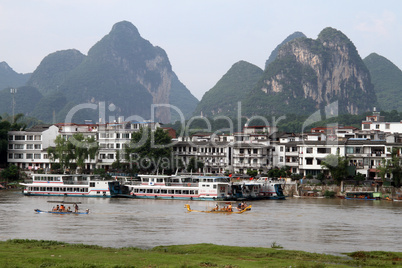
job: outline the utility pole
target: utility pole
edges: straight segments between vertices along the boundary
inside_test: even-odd
[[[14,123],[15,109],[15,93],[17,93],[17,89],[15,88],[11,88],[10,91],[12,95],[12,123]]]

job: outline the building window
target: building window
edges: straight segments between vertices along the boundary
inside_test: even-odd
[[[13,159],[13,154],[11,152],[8,156],[9,159]]]
[[[43,159],[48,159],[48,154],[44,154],[43,157]]]
[[[317,153],[322,154],[327,154],[331,153],[331,148],[317,148]]]
[[[118,143],[116,143],[116,149],[120,149],[120,144]]]
[[[27,144],[26,147],[27,150],[31,150],[30,149],[32,150],[33,148],[33,144]]]
[[[313,158],[306,158],[306,165],[312,165],[313,163]]]
[[[41,144],[35,144],[34,148],[35,146],[35,149],[40,150],[41,148]]]
[[[283,162],[283,156],[280,156],[280,158],[279,162]]]
[[[29,153],[26,154],[26,159],[33,159],[33,154]]]
[[[370,129],[370,124],[364,124],[363,127],[363,129]]]
[[[25,140],[25,136],[23,135],[16,135],[15,138],[15,140]]]
[[[9,144],[8,149],[12,150],[13,148],[13,144]]]
[[[353,154],[354,152],[354,147],[346,147],[346,153],[349,154]]]
[[[380,125],[378,124],[376,124],[376,129],[379,129],[380,127]]]
[[[27,138],[27,140],[33,140],[33,135],[28,135]]]
[[[35,135],[34,138],[34,140],[39,141],[41,140],[41,135]]]
[[[13,135],[9,135],[9,139],[8,137],[9,140],[13,140],[14,136]]]
[[[282,145],[280,148],[280,152],[283,152],[284,149]]]
[[[34,159],[41,159],[41,154],[34,154]]]
[[[15,144],[14,147],[14,149],[24,149],[24,144]]]
[[[23,154],[14,154],[14,159],[23,159]]]
[[[109,133],[102,133],[101,132],[100,137],[104,139],[105,138],[109,138]]]
[[[306,153],[313,153],[313,148],[309,147],[310,148],[306,148]]]

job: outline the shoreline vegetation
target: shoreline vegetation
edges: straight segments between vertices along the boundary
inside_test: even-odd
[[[242,267],[402,267],[402,252],[371,251],[373,252],[359,251],[345,254],[338,256],[281,249],[280,245],[273,243],[271,248],[225,246],[210,244],[200,244],[165,246],[158,246],[151,249],[143,249],[131,247],[121,248],[112,248],[93,245],[75,244],[54,241],[38,240],[12,239],[14,240],[0,241],[0,267],[223,267],[227,268]]]

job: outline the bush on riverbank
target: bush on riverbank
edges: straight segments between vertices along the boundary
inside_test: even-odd
[[[16,239],[0,242],[0,267],[123,267],[244,267],[353,267],[386,267],[402,265],[402,253],[384,252],[356,252],[347,254],[352,258],[296,251],[282,250],[271,248],[242,247],[222,246],[210,244],[204,244],[169,246],[159,246],[149,250],[134,248],[108,248],[79,244],[68,244],[64,242],[27,240]]]

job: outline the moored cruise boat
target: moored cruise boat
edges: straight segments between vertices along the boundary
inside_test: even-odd
[[[180,176],[158,175],[138,175],[139,179],[135,181],[128,181],[121,183],[117,181],[108,183],[112,197],[150,198],[169,199],[196,200],[227,200],[231,198],[230,185],[228,177],[210,176]]]
[[[267,200],[271,199],[278,200],[282,200],[286,198],[283,192],[283,187],[284,183],[278,181],[274,181],[266,177],[262,177],[257,180],[251,180],[247,181],[247,180],[242,181],[233,183],[232,188],[234,200],[235,199],[243,200],[241,199],[249,200],[253,200],[257,199]]]
[[[19,183],[24,186],[23,195],[42,196],[68,196],[99,197],[110,197],[108,181],[102,180],[99,176],[89,175],[71,175],[49,174],[32,174],[32,182]]]

